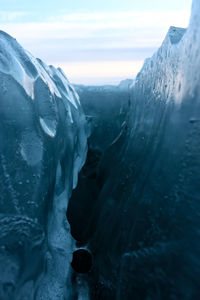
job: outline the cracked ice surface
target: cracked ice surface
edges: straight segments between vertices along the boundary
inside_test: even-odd
[[[20,46],[17,41],[4,32],[0,32],[0,177],[0,294],[1,299],[57,299],[66,299],[71,296],[69,268],[74,243],[71,237],[69,227],[65,214],[72,188],[76,186],[78,173],[84,163],[87,151],[87,128],[84,115],[77,95],[74,89],[70,84],[61,69],[57,69],[52,66],[48,66],[40,60],[35,58]]]

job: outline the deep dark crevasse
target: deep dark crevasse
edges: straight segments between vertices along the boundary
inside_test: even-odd
[[[92,256],[90,252],[88,250],[84,249],[79,249],[73,252],[73,258],[71,264],[72,268],[78,273],[84,274],[89,272],[91,270],[92,266]]]
[[[71,233],[74,238],[78,241],[82,243],[88,242],[91,237],[94,230],[95,230],[95,226],[98,216],[98,212],[96,208],[98,196],[101,188],[101,185],[99,177],[99,166],[102,155],[102,151],[98,149],[93,149],[89,148],[88,151],[86,162],[81,171],[78,178],[78,183],[77,188],[73,191],[72,196],[69,201],[67,212],[67,217],[71,227]]]
[[[80,95],[83,107],[87,116],[93,115],[91,127],[92,135],[89,137],[87,158],[85,164],[79,174],[78,179],[78,184],[69,201],[67,212],[67,218],[70,224],[71,233],[77,242],[77,247],[87,246],[90,250],[93,256],[92,269],[85,279],[88,285],[91,299],[114,299],[115,295],[111,282],[104,280],[102,276],[102,267],[104,270],[104,259],[107,259],[106,255],[103,250],[99,258],[99,243],[103,245],[106,241],[102,237],[101,226],[98,222],[102,211],[106,210],[105,220],[111,214],[113,214],[114,200],[103,196],[104,202],[102,207],[102,199],[100,196],[109,185],[112,177],[112,172],[117,174],[118,170],[116,169],[118,162],[121,158],[121,147],[126,138],[127,132],[127,126],[125,121],[127,116],[130,96],[128,88],[122,91],[112,88],[107,95],[107,90],[96,90],[95,88],[88,93],[87,88],[86,91]],[[102,96],[103,105],[99,103],[100,99],[93,103],[97,92],[98,97]],[[106,107],[105,105],[106,101],[110,101],[111,105]],[[99,242],[96,236],[100,229]],[[112,228],[111,223],[106,230],[109,232],[109,227]],[[118,124],[114,121],[118,117]],[[101,132],[96,129],[99,127],[101,128]],[[113,106],[115,107],[113,112]]]
[[[99,201],[99,196],[110,173],[113,164],[117,161],[119,147],[126,130],[126,126],[125,122],[129,105],[130,97],[128,86],[122,89],[119,87],[90,87],[76,86],[76,88],[79,93],[82,106],[86,116],[93,118],[90,120],[91,134],[88,141],[88,151],[85,164],[79,174],[78,179],[78,184],[69,201],[67,212],[67,218],[70,224],[72,236],[79,242],[84,243],[88,243],[96,229],[99,216],[99,212],[101,209],[101,201]]]

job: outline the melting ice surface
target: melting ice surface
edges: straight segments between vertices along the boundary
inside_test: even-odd
[[[120,98],[112,116],[108,101],[102,101],[102,106],[93,101],[95,96],[100,93],[93,88],[82,88],[81,98],[84,92],[94,98],[82,98],[86,115],[94,119],[86,163],[80,173],[77,185],[77,176],[86,159],[88,130],[78,97],[61,70],[46,65],[22,49],[14,39],[1,31],[0,40],[0,191],[0,299],[43,299],[122,300],[199,299],[200,251],[200,99],[200,0],[194,0],[190,23],[187,29],[171,27],[162,45],[152,58],[147,59],[130,90],[130,99],[126,97],[126,105],[121,108]],[[116,90],[103,87],[101,94],[113,100],[116,96]],[[75,238],[80,249],[73,253],[74,272],[70,266]],[[118,113],[119,119],[116,126],[114,125]],[[80,252],[84,262],[80,263]],[[71,196],[72,188],[77,186]],[[65,214],[68,205],[67,220]]]
[[[76,186],[78,173],[84,163],[87,151],[87,127],[77,94],[61,70],[47,65],[27,52],[12,37],[0,31],[0,174],[0,299],[68,299],[70,292],[68,279],[70,262],[74,243],[69,231],[69,225],[66,219],[66,208],[73,186]]]

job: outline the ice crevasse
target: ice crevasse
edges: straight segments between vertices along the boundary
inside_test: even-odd
[[[199,266],[200,240],[199,225],[200,205],[199,201],[200,189],[200,52],[200,0],[193,0],[191,20],[187,29],[171,27],[158,51],[150,58],[146,60],[134,83],[130,89],[130,98],[120,118],[124,117],[121,129],[121,119],[118,125],[121,131],[111,144],[104,147],[102,152],[93,152],[89,171],[88,187],[93,179],[95,193],[95,197],[87,198],[88,190],[78,186],[83,193],[78,193],[70,199],[68,217],[71,221],[71,230],[79,242],[86,243],[94,258],[91,272],[87,276],[78,278],[79,299],[106,300],[159,299],[199,299]],[[16,41],[5,33],[0,32],[0,169],[0,264],[1,268],[0,285],[0,299],[26,299],[27,295],[32,299],[77,299],[73,289],[70,263],[74,245],[65,213],[72,189],[77,186],[77,176],[86,159],[88,128],[76,93],[61,70],[46,65],[22,49]],[[73,208],[73,202],[83,209],[87,199],[87,209],[77,210]],[[102,129],[98,134],[98,145],[101,141]],[[94,173],[91,164],[99,164]],[[86,220],[89,230],[84,233]],[[101,122],[97,111],[96,122]],[[95,107],[88,106],[91,110],[95,113]],[[96,136],[92,136],[94,146]]]

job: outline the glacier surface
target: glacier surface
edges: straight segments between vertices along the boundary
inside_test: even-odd
[[[69,267],[74,246],[74,241],[70,233],[69,225],[66,218],[66,209],[72,188],[76,186],[78,173],[84,163],[87,151],[87,136],[88,132],[86,120],[79,102],[79,98],[74,89],[70,84],[61,69],[57,69],[52,66],[48,66],[40,60],[35,58],[20,46],[17,41],[4,32],[0,32],[0,157],[1,161],[0,168],[0,293],[0,299],[68,299],[70,295]]]

